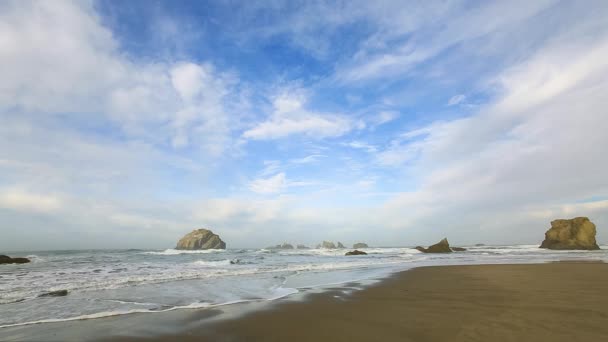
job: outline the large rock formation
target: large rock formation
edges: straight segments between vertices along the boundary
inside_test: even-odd
[[[337,242],[337,248],[346,248],[341,242]]]
[[[355,250],[354,251],[350,251],[346,253],[345,252],[345,256],[349,256],[362,255],[367,255],[367,253],[363,251]]]
[[[424,253],[449,253],[453,252],[449,245],[447,238],[444,238],[438,243],[426,248],[419,246],[416,247],[416,249]]]
[[[322,244],[317,245],[317,249],[321,248],[328,249],[335,249],[336,247],[336,245],[332,242],[327,241],[323,241]]]
[[[20,257],[14,258],[4,255],[0,255],[0,264],[18,264],[29,263],[30,261],[29,259]]]
[[[596,226],[586,217],[577,217],[573,219],[559,219],[551,222],[551,228],[545,234],[545,239],[539,248],[544,248],[560,250],[595,250],[600,249],[595,240],[596,232]]]
[[[299,249],[308,249],[310,248],[306,246],[301,244],[298,244],[296,248]]]
[[[365,243],[359,242],[361,243],[355,243],[353,246],[354,249],[363,248],[368,248],[368,245]]]
[[[225,249],[226,245],[224,241],[221,240],[219,236],[215,234],[211,231],[206,229],[196,229],[189,233],[179,240],[177,244],[176,249],[181,250],[191,250],[214,249]]]

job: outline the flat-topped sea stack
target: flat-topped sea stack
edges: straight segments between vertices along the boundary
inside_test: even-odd
[[[420,246],[414,247],[421,252],[426,253],[449,253],[453,252],[449,245],[447,238],[444,238],[438,243],[426,248]]]
[[[181,250],[194,250],[217,249],[226,249],[226,243],[216,234],[209,230],[205,229],[197,229],[187,234],[179,240],[177,244],[176,249]]]
[[[353,244],[353,248],[355,249],[364,248],[368,248],[368,245],[365,243],[360,242],[358,243]]]
[[[596,241],[596,226],[586,217],[577,217],[572,219],[558,219],[551,222],[551,228],[545,234],[545,239],[539,248],[544,248],[558,250],[596,250],[600,249]]]

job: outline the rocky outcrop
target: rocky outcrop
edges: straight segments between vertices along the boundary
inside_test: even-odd
[[[449,253],[453,252],[449,245],[447,238],[444,238],[438,243],[426,248],[419,246],[416,247],[416,249],[424,253]]]
[[[358,242],[360,243],[355,243],[353,246],[354,249],[363,248],[368,248],[368,245],[366,243]]]
[[[560,250],[595,250],[600,249],[595,239],[596,233],[596,226],[586,217],[577,217],[572,219],[559,219],[551,222],[551,228],[545,234],[545,238],[540,247],[541,248]]]
[[[177,244],[176,249],[181,250],[191,250],[214,249],[225,249],[226,245],[224,241],[222,241],[218,235],[209,230],[205,229],[196,229],[189,233],[179,240]]]
[[[326,249],[335,249],[336,247],[336,245],[332,242],[327,241],[323,241],[321,244],[317,245],[317,249],[323,248]]]
[[[468,249],[461,247],[451,247],[451,250],[455,252],[460,252],[465,251]]]
[[[310,248],[304,245],[298,244],[296,248],[297,249],[308,249]]]
[[[485,246],[486,245],[482,243],[478,243],[474,245],[477,247]]]
[[[56,290],[58,291],[53,291],[42,294],[37,297],[54,297],[67,296],[68,294],[68,290]]]
[[[346,248],[341,242],[337,242],[337,248]]]
[[[269,247],[266,249],[294,249],[293,245],[292,245],[288,243],[284,242],[285,243],[278,245]]]
[[[350,251],[346,253],[345,252],[345,256],[362,255],[367,255],[367,253],[362,251],[356,250],[352,251]]]
[[[21,257],[13,258],[10,257],[5,255],[0,255],[0,264],[20,264],[29,263],[30,261],[30,259]]]

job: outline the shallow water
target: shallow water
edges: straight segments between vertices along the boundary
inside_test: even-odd
[[[296,293],[300,289],[381,277],[391,273],[419,266],[462,264],[527,263],[549,262],[559,260],[596,260],[608,262],[608,248],[597,251],[553,251],[541,249],[534,245],[467,247],[469,251],[447,254],[423,254],[412,248],[366,248],[367,256],[344,256],[345,249],[323,249],[273,251],[264,249],[243,249],[196,251],[158,250],[94,250],[11,253],[15,256],[28,256],[33,263],[20,265],[1,265],[0,270],[0,327],[103,317],[139,312],[155,312],[191,308],[209,307],[247,301],[272,300]],[[42,293],[64,289],[70,290],[69,296],[39,298]]]

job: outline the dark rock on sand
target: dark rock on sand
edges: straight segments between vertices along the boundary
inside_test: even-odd
[[[181,250],[192,250],[215,249],[225,249],[226,245],[224,241],[222,241],[218,235],[209,230],[205,229],[196,229],[189,233],[179,240],[177,244],[176,249]]]
[[[419,246],[416,247],[416,249],[424,253],[449,253],[453,252],[449,245],[447,238],[444,238],[438,243],[426,248]]]
[[[360,243],[355,243],[353,246],[354,249],[363,248],[368,248],[368,245],[366,243],[358,242]]]
[[[54,297],[67,296],[68,294],[68,290],[56,290],[58,291],[53,291],[42,294],[37,297]]]
[[[545,234],[545,239],[539,248],[545,248],[559,250],[595,250],[600,249],[595,239],[596,233],[596,226],[586,217],[577,217],[572,219],[559,219],[551,222],[551,228]]]
[[[13,258],[10,257],[5,255],[0,255],[0,264],[18,264],[29,263],[30,261],[30,259],[21,257]]]
[[[345,256],[360,255],[367,255],[367,253],[363,251],[355,250],[354,251],[350,251],[346,253],[345,252]]]
[[[456,252],[460,252],[465,251],[468,249],[461,247],[451,247],[452,251]]]

